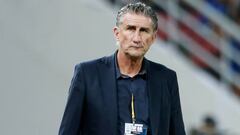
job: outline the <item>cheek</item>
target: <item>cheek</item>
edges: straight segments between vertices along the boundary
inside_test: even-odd
[[[151,45],[153,40],[152,37],[149,37],[144,40],[146,45],[149,46]]]
[[[121,41],[119,42],[125,43],[130,41],[131,39],[131,35],[129,34],[122,34],[119,39]]]

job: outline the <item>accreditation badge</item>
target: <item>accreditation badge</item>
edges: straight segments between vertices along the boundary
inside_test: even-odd
[[[142,124],[137,124],[129,123],[125,123],[125,126],[124,135],[147,135],[147,127]]]

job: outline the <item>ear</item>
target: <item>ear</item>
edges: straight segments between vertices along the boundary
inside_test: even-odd
[[[119,29],[116,25],[113,29],[114,36],[117,42],[119,39]]]
[[[152,43],[154,43],[155,39],[156,41],[157,35],[157,31],[153,33],[152,39]]]

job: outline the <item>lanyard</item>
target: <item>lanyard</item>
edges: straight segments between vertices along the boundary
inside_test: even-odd
[[[134,97],[132,93],[131,100],[131,107],[132,117],[132,121],[134,125],[136,121],[135,115],[134,104]]]

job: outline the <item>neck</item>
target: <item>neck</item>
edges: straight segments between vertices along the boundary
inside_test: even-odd
[[[139,73],[140,70],[142,65],[143,57],[139,58],[133,58],[129,56],[123,55],[122,56],[119,52],[117,55],[117,60],[120,72],[121,72],[121,74],[127,75],[131,77],[132,77]]]

